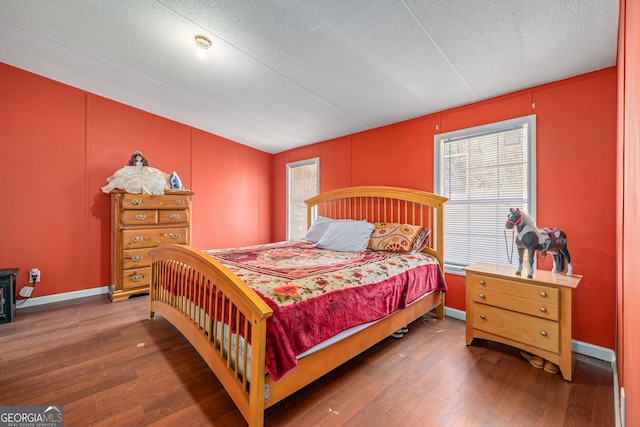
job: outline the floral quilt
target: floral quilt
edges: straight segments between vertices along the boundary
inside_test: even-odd
[[[446,285],[437,261],[431,256],[423,253],[413,254],[401,254],[383,251],[340,252],[316,248],[306,241],[297,241],[230,249],[204,251],[222,263],[257,292],[272,309],[274,313],[267,321],[266,371],[275,382],[296,365],[296,356],[339,333],[354,326],[380,319],[396,311],[404,308],[419,297],[433,290],[446,290]]]

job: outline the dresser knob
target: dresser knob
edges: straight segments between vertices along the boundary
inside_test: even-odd
[[[485,281],[484,280],[480,280],[479,283],[481,285],[485,285]]]
[[[131,258],[132,261],[137,262],[141,261],[143,258],[144,257],[140,255],[136,255]]]
[[[484,320],[486,319],[486,316],[483,314],[481,314],[480,317],[483,321]]]
[[[542,291],[540,292],[540,296],[545,297],[547,296],[546,292]]]
[[[172,219],[176,219],[180,218],[180,215],[175,213],[174,213],[169,216],[171,220]]]
[[[546,308],[545,307],[541,307],[540,310],[540,311],[544,313],[545,311],[546,313]]]
[[[144,277],[144,276],[139,274],[137,275],[133,275],[131,279],[132,279],[132,281],[136,282],[141,281]]]
[[[130,239],[135,243],[141,242],[145,239],[141,236],[134,236]]]
[[[146,219],[146,215],[144,214],[136,214],[134,217],[135,219],[140,221]]]
[[[547,336],[547,332],[543,330],[540,332],[542,336]]]
[[[175,204],[179,205],[183,205],[184,204],[184,200],[182,199],[176,199],[175,202]]]
[[[144,202],[143,201],[142,199],[135,198],[131,200],[131,203],[134,205],[140,205]]]
[[[177,234],[171,233],[170,235],[173,240],[181,238],[181,234]]]
[[[485,297],[485,295],[481,293],[480,292],[479,297],[482,299],[486,298]]]

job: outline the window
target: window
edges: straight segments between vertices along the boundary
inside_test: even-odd
[[[514,207],[523,209],[535,219],[535,115],[438,135],[434,136],[435,192],[450,199],[444,206],[445,271],[452,273],[464,274],[461,268],[476,262],[485,262],[509,264],[513,256],[517,260],[517,249],[512,249],[512,240],[510,232],[506,237],[504,230],[509,208]]]
[[[319,158],[301,161],[287,164],[287,227],[286,236],[287,240],[295,240],[303,238],[307,230],[307,212],[305,200],[319,193]]]

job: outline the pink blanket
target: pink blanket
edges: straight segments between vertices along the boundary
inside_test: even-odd
[[[325,340],[349,328],[382,318],[405,307],[419,297],[433,290],[446,290],[446,285],[437,261],[432,257],[422,253],[411,255],[380,251],[340,252],[314,248],[307,242],[281,242],[272,244],[225,250],[210,250],[205,252],[219,260],[256,291],[273,310],[274,314],[267,321],[266,372],[276,381],[297,364],[296,356]]]

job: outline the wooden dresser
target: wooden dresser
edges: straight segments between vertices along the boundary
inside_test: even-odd
[[[112,301],[127,299],[131,295],[149,292],[151,265],[148,253],[151,248],[165,244],[190,244],[191,236],[191,204],[193,192],[187,191],[166,191],[164,195],[134,194],[116,190],[111,193],[111,207],[112,211],[111,228],[111,283],[109,287],[109,296]]]
[[[532,279],[515,275],[516,267],[484,263],[477,263],[466,268],[466,342],[469,346],[475,338],[486,339],[506,344],[534,354],[559,366],[563,378],[570,381],[573,373],[571,312],[572,306],[572,292],[580,283],[582,276],[577,275],[569,276],[563,274],[540,270],[536,271]]]

